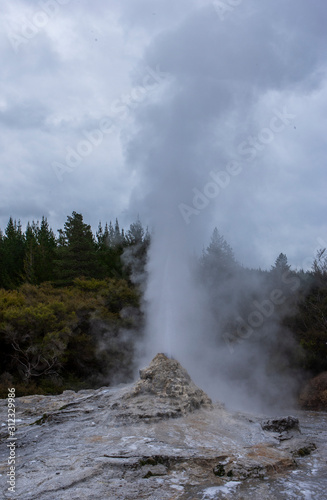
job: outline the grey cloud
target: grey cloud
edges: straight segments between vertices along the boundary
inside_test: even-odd
[[[128,0],[122,4],[121,16],[120,19],[123,25],[127,25],[128,29],[143,29],[150,33],[155,34],[173,24],[178,23],[179,20],[184,18],[186,13],[193,9],[197,3],[192,0],[181,0],[178,2],[168,2],[164,0],[141,0],[136,3],[132,0]]]
[[[240,82],[243,86],[247,84],[262,90],[272,88],[285,88],[311,76],[318,64],[326,60],[322,50],[325,42],[325,33],[317,31],[313,35],[310,25],[303,23],[299,26],[295,22],[293,12],[299,6],[293,2],[293,9],[285,9],[285,5],[277,2],[273,6],[271,1],[268,6],[264,4],[256,5],[250,17],[244,19],[242,5],[222,23],[209,6],[193,14],[183,26],[174,32],[163,33],[148,51],[147,58],[152,64],[159,61],[164,68],[179,78],[201,80],[204,84],[207,78],[226,84]],[[315,22],[320,15],[308,4],[302,6],[303,16],[313,17],[312,10],[316,13]]]
[[[287,238],[282,230],[280,244],[276,238],[269,239],[268,222],[276,235],[280,226],[292,227],[293,240],[302,239],[300,221],[306,204],[307,223],[319,233],[323,231],[323,185],[325,158],[323,123],[322,105],[315,106],[310,113],[315,92],[317,101],[323,103],[325,55],[325,4],[321,1],[310,4],[304,1],[242,2],[221,22],[211,2],[182,1],[178,2],[128,0],[122,4],[111,2],[70,2],[53,21],[51,36],[46,27],[16,54],[3,34],[1,49],[4,79],[2,97],[9,105],[8,109],[0,106],[2,122],[2,145],[1,164],[7,178],[14,165],[21,164],[21,174],[13,181],[24,198],[26,187],[39,198],[41,190],[49,195],[40,198],[43,210],[58,214],[58,228],[77,204],[90,213],[92,226],[96,226],[100,210],[92,199],[93,192],[110,213],[110,217],[120,216],[127,221],[139,213],[144,221],[172,219],[175,227],[185,229],[177,207],[180,202],[192,204],[193,188],[201,190],[208,181],[210,171],[223,169],[229,160],[240,160],[243,170],[193,221],[185,233],[190,245],[201,249],[216,224],[245,262],[270,266],[268,256],[278,250],[287,252]],[[96,128],[101,117],[110,114],[111,103],[129,93],[128,77],[134,87],[142,83],[147,66],[168,73],[167,78],[121,120],[116,131],[59,185],[51,167],[51,162],[64,159],[67,145],[74,148],[83,137],[83,131]],[[299,116],[296,121],[296,130],[290,127],[257,155],[252,164],[246,163],[237,150],[240,143],[269,124],[274,108],[285,106]],[[256,231],[260,233],[271,249],[262,251]],[[123,140],[126,156],[126,166],[121,156],[119,137]],[[133,183],[125,183],[127,166],[133,173]],[[151,41],[141,61],[137,59],[147,40]],[[55,28],[57,20],[62,31],[56,35]],[[140,187],[130,195],[131,184]],[[112,17],[116,19],[114,26],[109,25]],[[21,2],[11,2],[17,9]],[[115,40],[120,48],[115,52]],[[306,252],[301,242],[301,253]],[[104,183],[98,180],[103,175]]]
[[[19,104],[15,103],[3,111],[0,111],[0,122],[5,126],[13,128],[31,129],[36,128],[43,128],[47,117],[48,111],[43,105],[38,102],[32,101],[27,102],[23,102]]]

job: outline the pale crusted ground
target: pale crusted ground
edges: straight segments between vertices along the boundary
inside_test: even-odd
[[[285,433],[281,442],[278,433],[263,431],[260,418],[242,414],[233,414],[225,410],[222,405],[212,405],[208,397],[194,385],[185,372],[177,367],[172,373],[167,368],[170,362],[160,357],[157,369],[163,373],[152,373],[152,367],[142,379],[147,385],[140,391],[140,383],[117,388],[102,388],[94,391],[66,392],[58,396],[30,396],[16,399],[17,415],[17,497],[25,500],[94,499],[163,499],[220,498],[224,487],[227,492],[249,478],[263,479],[275,474],[283,474],[296,469],[294,451],[310,447],[309,440],[296,430]],[[6,448],[7,429],[6,424],[1,427],[2,448],[1,489],[4,498],[15,498],[7,492],[6,480],[8,452]],[[6,400],[0,400],[1,423],[6,422]]]

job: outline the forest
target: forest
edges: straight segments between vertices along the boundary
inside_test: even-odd
[[[0,232],[0,337],[1,355],[0,378],[0,397],[6,397],[7,388],[14,385],[18,396],[29,394],[55,394],[67,389],[80,390],[131,381],[134,373],[137,347],[142,340],[144,325],[142,298],[147,277],[147,258],[152,236],[137,219],[127,230],[121,229],[118,222],[98,226],[94,235],[90,225],[84,222],[82,214],[73,211],[56,237],[45,216],[40,222],[28,223],[24,232],[20,223],[10,218],[5,230]],[[292,270],[286,255],[280,252],[270,270],[247,269],[236,261],[233,250],[215,227],[210,241],[197,260],[194,272],[194,279],[207,295],[217,347],[223,343],[232,352],[242,342],[259,342],[272,352],[268,362],[278,371],[299,369],[311,376],[327,370],[327,254],[325,249],[319,250],[309,271]],[[271,345],[278,345],[279,356]]]

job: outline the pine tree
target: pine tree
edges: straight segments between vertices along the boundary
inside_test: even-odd
[[[139,219],[137,219],[137,221],[131,224],[126,236],[126,241],[128,245],[140,244],[143,243],[144,239],[145,233],[144,229]]]
[[[56,284],[68,285],[72,284],[75,278],[81,277],[90,278],[96,278],[101,277],[101,272],[98,259],[96,244],[90,226],[84,223],[82,214],[77,213],[73,211],[72,216],[68,216],[63,231],[60,232],[59,241],[60,241],[57,252],[56,269]]]
[[[317,283],[321,286],[327,286],[327,255],[326,248],[322,248],[317,251],[312,267],[312,273],[316,283]]]
[[[271,270],[276,276],[280,277],[285,273],[289,271],[290,271],[290,265],[288,264],[288,260],[286,255],[282,253],[280,253],[276,260],[274,265]]]
[[[121,259],[125,243],[125,238],[124,231],[120,229],[118,219],[116,219],[115,226],[114,228],[110,220],[109,227],[106,222],[104,230],[103,230],[101,222],[99,223],[98,230],[96,234],[97,242],[97,251],[99,262],[100,263],[103,277],[125,277],[123,266]]]
[[[28,222],[25,233],[24,271],[25,276],[25,280],[35,285],[37,281],[35,271],[35,260],[37,249],[37,226],[33,220],[32,225]]]
[[[98,227],[98,229],[96,233],[96,238],[97,246],[100,247],[103,243],[105,238],[104,231],[102,227],[102,224],[100,220]]]
[[[106,241],[107,245],[110,247],[114,247],[115,245],[114,241],[115,237],[115,231],[111,221],[110,221],[108,229],[108,235]]]
[[[219,233],[217,227],[215,226],[210,243],[203,253],[201,261],[201,265],[205,280],[212,282],[227,277],[234,272],[237,266],[232,249],[223,237]]]
[[[4,256],[4,236],[1,230],[0,231],[0,288],[4,288],[5,286],[5,281]]]
[[[54,276],[54,263],[56,252],[56,241],[55,236],[52,230],[49,226],[47,219],[43,215],[40,227],[37,227],[36,235],[37,241],[37,249],[35,257],[35,272],[37,283],[41,283],[45,281],[49,281],[53,280]]]
[[[21,226],[20,221],[17,222],[10,218],[5,231],[5,235],[3,239],[2,247],[3,251],[3,260],[2,264],[3,268],[3,286],[6,288],[15,288],[24,281],[24,266],[25,244],[24,237]]]
[[[115,247],[123,246],[124,242],[124,233],[123,229],[121,233],[120,229],[118,219],[116,218],[114,230],[114,236],[113,243]]]
[[[147,254],[150,243],[150,236],[147,228],[146,232],[138,218],[136,222],[132,223],[126,235],[125,242],[126,240],[126,246],[122,257],[126,271],[133,281],[138,284],[143,284],[146,278],[145,271],[147,258]]]

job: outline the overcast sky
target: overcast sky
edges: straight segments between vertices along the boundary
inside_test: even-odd
[[[215,225],[232,246],[239,261],[248,266],[269,268],[280,252],[286,253],[293,267],[308,267],[313,260],[317,247],[327,246],[326,104],[327,100],[326,3],[321,0],[223,0],[124,0],[120,2],[109,0],[71,0],[25,1],[12,0],[3,3],[1,10],[0,48],[1,52],[0,91],[0,226],[3,231],[11,215],[24,223],[46,216],[55,232],[73,211],[81,212],[94,231],[99,223],[118,218],[122,226],[127,226],[139,215],[144,224],[160,225],[160,213],[166,213],[166,220],[178,221],[174,228],[185,226],[196,250],[206,245]]]

